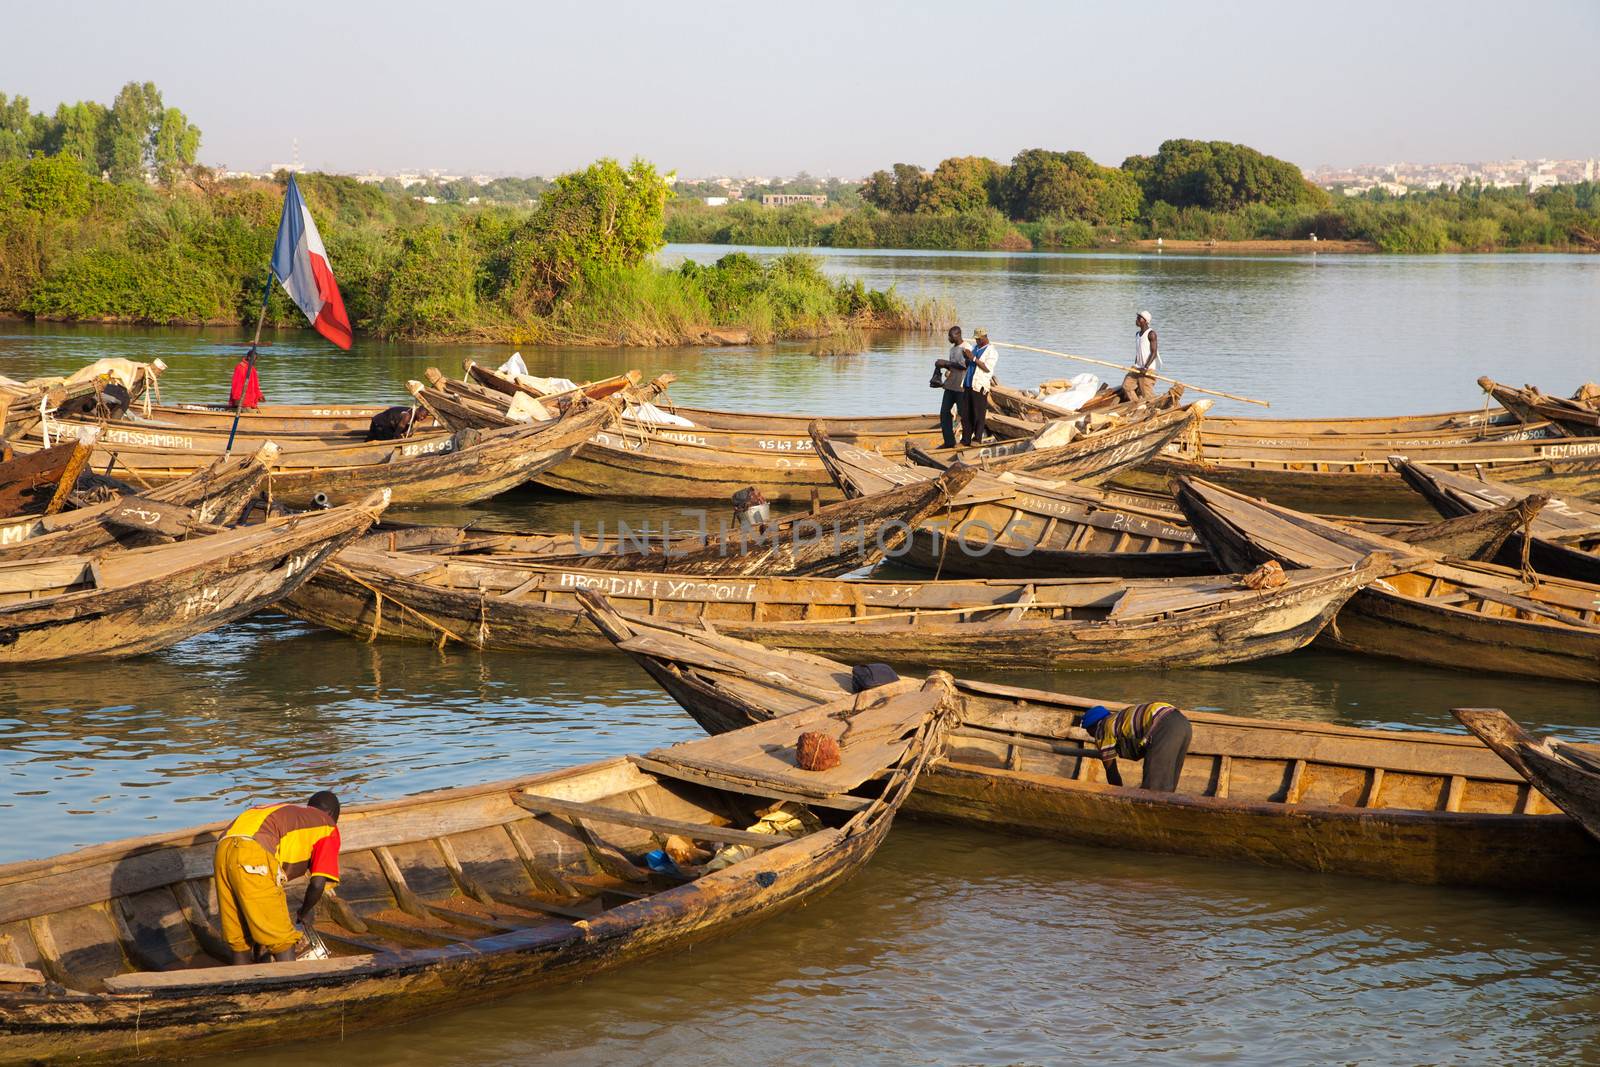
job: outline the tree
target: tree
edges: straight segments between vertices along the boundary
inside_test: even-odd
[[[28,97],[17,96],[7,99],[6,94],[0,92],[0,161],[25,158],[36,148],[42,136],[44,124],[43,116],[34,115],[30,109]]]
[[[989,206],[998,196],[1005,168],[997,162],[981,156],[948,157],[940,163],[928,179],[922,205],[925,210],[936,213],[958,213],[980,210]]]
[[[50,122],[48,132],[45,137],[44,152],[51,154],[64,154],[75,158],[88,170],[97,175],[107,168],[109,162],[108,129],[110,116],[106,108],[92,101],[83,101],[72,105],[60,104]]]
[[[1059,152],[1040,149],[1030,149],[1017,154],[1003,182],[1003,199],[1012,218],[1031,222],[1046,218],[1078,219],[1095,224],[1120,224],[1137,216],[1140,204],[1140,194],[1136,182],[1112,169],[1101,166],[1081,151]]]
[[[1322,205],[1328,201],[1327,194],[1310,183],[1292,163],[1266,155],[1247,146],[1228,142],[1176,139],[1163,142],[1154,157],[1130,157],[1121,168],[1141,185],[1146,200],[1167,202],[1176,206],[1231,211],[1253,204],[1286,205]]]
[[[868,177],[861,190],[863,200],[885,211],[904,213],[914,213],[924,205],[928,191],[929,179],[927,174],[914,164],[895,163],[891,171],[877,171]]]
[[[151,160],[156,175],[163,184],[171,185],[181,172],[194,164],[201,135],[200,130],[189,122],[183,112],[176,108],[165,108],[161,113],[152,136]]]
[[[672,195],[670,185],[649,162],[635,158],[627,168],[607,157],[580,171],[558,177],[542,195],[534,214],[517,232],[510,273],[514,301],[547,305],[560,297],[583,271],[634,267],[662,248],[665,203]]]
[[[149,167],[152,141],[163,111],[160,92],[152,82],[139,83],[129,82],[120,90],[112,105],[108,127],[107,168],[114,181],[127,182],[141,180]]]

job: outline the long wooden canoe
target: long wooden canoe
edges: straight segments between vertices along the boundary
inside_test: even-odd
[[[992,473],[1014,472],[1075,481],[1085,485],[1096,485],[1152,461],[1166,446],[1198,425],[1210,401],[1202,400],[1174,410],[1141,416],[1129,422],[1087,428],[1082,434],[1064,445],[1044,445],[1032,438],[949,449],[923,449],[907,447],[907,455],[918,463],[941,468],[960,461]]]
[[[1173,577],[1216,573],[1217,567],[1177,509],[1123,503],[1095,488],[1063,480],[1036,479],[1023,475],[981,473],[952,499],[948,508],[927,518],[914,529],[902,561],[944,574],[984,577],[1074,577],[1078,576]],[[820,422],[813,429],[814,449],[841,490],[851,496],[871,496],[894,487],[924,483],[936,474],[936,468],[901,464],[888,457],[832,438]]]
[[[646,427],[630,419],[624,423],[631,432],[652,432],[689,443],[701,443],[706,431],[737,436],[744,441],[739,447],[778,452],[809,451],[808,425],[822,416],[763,412],[737,412],[677,405],[664,398],[658,404],[694,424],[690,428],[668,426]],[[836,436],[876,449],[888,448],[898,454],[908,442],[942,440],[937,417],[932,414],[830,418]],[[539,398],[543,394],[471,361],[466,364],[466,376],[469,381],[509,396],[521,391]]]
[[[1530,564],[1544,574],[1600,584],[1600,505],[1574,497],[1548,498],[1526,528],[1527,535],[1520,529],[1512,533],[1498,561],[1511,566],[1518,565],[1525,550]],[[1526,487],[1470,477],[1397,456],[1389,460],[1408,483],[1443,515],[1452,517],[1484,512],[1539,495]]]
[[[355,1030],[386,1026],[510,993],[573,981],[654,954],[677,951],[805,904],[845,881],[871,859],[947,727],[954,701],[946,678],[845,717],[827,709],[742,731],[556,772],[350,808],[340,819],[342,881],[319,904],[316,929],[333,954],[329,959],[233,966],[219,937],[211,875],[214,849],[226,823],[112,843],[0,869],[0,1062],[115,1064],[172,1059],[285,1042],[328,1044]],[[815,773],[796,766],[795,739],[804,729],[851,734],[834,769]],[[670,838],[683,838],[717,857],[707,865],[651,863]]]
[[[895,582],[812,578],[709,578],[506,563],[487,558],[348,550],[280,606],[301,619],[368,640],[378,637],[492,649],[605,649],[606,641],[584,617],[575,595],[582,589],[598,589],[633,611],[679,620],[706,620],[729,632],[784,647],[825,652],[858,662],[881,660],[917,663],[972,661],[999,668],[1076,669],[1200,666],[1239,662],[1292,651],[1310,642],[1355,590],[1390,569],[1380,560],[1318,572],[1294,572],[1285,586],[1263,592],[1244,588],[1233,575],[1185,579]]]
[[[1410,507],[1421,513],[1420,503],[1386,459],[1398,449],[1380,442],[1353,447],[1279,448],[1234,447],[1206,448],[1204,458],[1196,459],[1165,452],[1136,469],[1121,472],[1116,481],[1131,488],[1157,492],[1169,489],[1177,478],[1198,478],[1301,509],[1361,513],[1370,508]],[[1600,494],[1600,439],[1551,439],[1407,448],[1408,457],[1445,469],[1512,483],[1558,495],[1590,497]]]
[[[90,556],[64,556],[0,563],[0,667],[75,659],[130,656],[162,648],[261,610],[296,589],[327,560],[367,528],[388,503],[382,491],[362,503],[266,521],[174,543]]]
[[[1098,757],[1083,758],[1082,712],[1097,704],[1120,710],[1118,701],[956,679],[962,725],[949,736],[946,754],[926,769],[904,811],[912,815],[1070,841],[1417,883],[1589,894],[1600,871],[1600,852],[1577,825],[1473,738],[1432,732],[1395,732],[1187,710],[1194,735],[1175,794],[1107,785]],[[847,665],[831,659],[778,650],[697,628],[621,615],[597,597],[586,605],[601,628],[711,733],[816,707],[870,702],[919,683],[909,679],[857,694]],[[1138,765],[1121,765],[1124,782],[1139,782]]]
[[[248,456],[219,459],[194,475],[163,485],[144,494],[112,494],[111,498],[57,515],[24,518],[0,522],[0,561],[59,555],[83,555],[120,547],[141,547],[236,523],[262,492],[278,450],[269,443]]]
[[[622,407],[620,399],[612,398],[575,408],[558,419],[488,431],[432,432],[404,440],[318,446],[313,438],[285,439],[270,483],[273,500],[292,506],[309,506],[322,498],[335,503],[361,499],[378,488],[391,488],[396,507],[475,503],[524,484],[544,470],[563,462],[595,431],[615,421]],[[226,435],[204,430],[162,431],[158,433],[113,424],[107,427],[95,450],[94,463],[102,469],[113,466],[139,484],[151,485],[186,477],[224,453]],[[259,442],[240,438],[235,447],[254,448]]]
[[[982,474],[952,499],[948,508],[917,526],[903,560],[936,572],[981,577],[1060,577],[1083,576],[1163,577],[1216,573],[1218,568],[1171,498],[1149,498],[1010,472],[996,476]],[[1473,559],[1491,559],[1510,536],[1537,512],[1539,502],[1516,500],[1482,514],[1423,524],[1360,520],[1359,527],[1444,554]],[[900,465],[885,456],[830,439],[821,424],[814,428],[817,452],[837,484],[848,495],[870,494],[932,477],[933,468]]]
[[[625,418],[615,430],[598,433],[567,461],[539,476],[540,484],[587,496],[722,502],[739,490],[754,485],[770,500],[784,502],[843,500],[812,450],[812,443],[803,429],[798,439],[781,430],[758,426],[735,428],[652,426]],[[444,424],[457,427],[494,427],[508,424],[505,394],[474,395],[435,373],[429,376],[434,384],[409,383],[414,396]],[[864,435],[868,446],[903,448],[907,440],[938,439],[938,427],[930,418],[909,419],[918,429],[896,428]]]
[[[1350,565],[1376,551],[1390,554],[1400,569],[1365,588],[1352,599],[1322,638],[1336,647],[1452,668],[1600,682],[1600,586],[1530,575],[1497,565],[1448,560],[1421,549],[1262,501],[1198,480],[1182,479],[1177,500],[1215,558],[1229,568],[1245,568],[1273,558],[1287,567]]]
[[[1456,708],[1452,713],[1542,794],[1582,825],[1596,840],[1600,840],[1600,754],[1594,746],[1577,746],[1551,738],[1537,738],[1499,709],[1476,709]],[[1580,883],[1592,892],[1594,881],[1583,878]]]
[[[1545,394],[1531,386],[1519,388],[1499,383],[1487,377],[1477,379],[1479,387],[1526,423],[1549,421],[1559,435],[1573,437],[1600,436],[1600,408],[1577,398],[1564,398]]]

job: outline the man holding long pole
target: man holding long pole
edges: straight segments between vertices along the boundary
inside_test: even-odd
[[[259,380],[255,372],[255,359],[273,278],[277,279],[317,332],[341,349],[349,350],[353,335],[327,253],[314,220],[291,173],[288,181],[283,209],[252,347],[246,358],[249,371],[241,398],[249,392],[249,382]],[[238,428],[239,412],[253,405],[234,402],[236,413],[228,443],[230,451]]]

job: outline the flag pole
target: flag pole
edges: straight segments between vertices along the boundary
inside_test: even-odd
[[[246,358],[250,360],[247,370],[245,383],[230,431],[224,454],[226,458],[231,452],[242,413],[244,397],[248,392],[252,375],[257,375],[254,359],[261,335],[274,277],[270,264],[258,317],[258,320],[251,346]]]

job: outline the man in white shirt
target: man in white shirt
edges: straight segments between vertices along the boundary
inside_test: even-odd
[[[1129,402],[1140,399],[1151,399],[1155,394],[1155,383],[1154,372],[1159,363],[1157,336],[1151,325],[1151,314],[1147,311],[1139,311],[1136,316],[1136,342],[1133,368],[1125,377],[1121,390],[1124,400]]]
[[[967,362],[963,383],[964,387],[961,404],[962,432],[961,445],[980,444],[984,436],[988,400],[998,356],[990,342],[986,329],[978,329],[975,334],[976,344],[966,356]]]
[[[954,432],[954,413],[960,405],[964,389],[964,380],[968,357],[972,350],[971,344],[965,341],[960,326],[952,326],[947,333],[951,346],[948,359],[936,360],[930,386],[942,389],[942,396],[939,418],[944,448],[954,448],[956,443]]]

